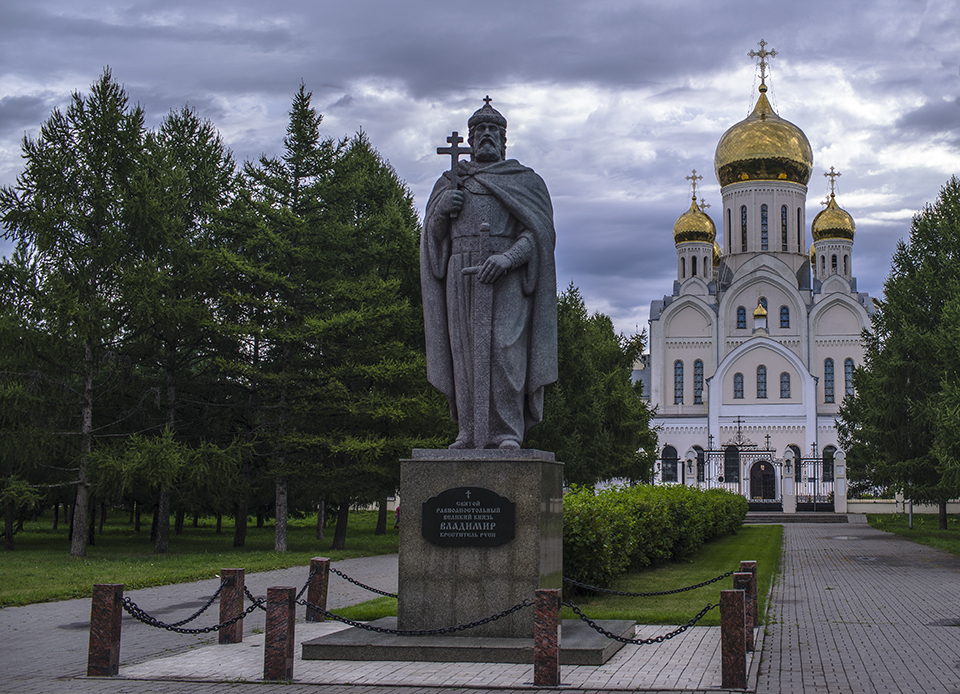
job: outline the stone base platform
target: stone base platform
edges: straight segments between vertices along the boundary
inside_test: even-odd
[[[313,660],[495,663],[534,663],[533,639],[501,637],[453,636],[399,636],[373,632],[358,628],[350,628],[302,642],[302,660]],[[579,620],[562,620],[560,661],[561,665],[603,665],[625,645],[602,635]],[[630,639],[634,636],[635,623],[627,620],[597,620],[598,624],[608,631]],[[371,622],[372,626],[396,629],[396,617],[387,617]]]

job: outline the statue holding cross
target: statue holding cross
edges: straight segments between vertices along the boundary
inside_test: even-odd
[[[459,146],[463,140],[455,130],[447,140],[449,147],[438,147],[437,153],[451,156],[451,167],[437,182],[427,204],[421,246],[421,281],[423,290],[428,379],[447,396],[452,416],[460,428],[452,449],[520,448],[526,431],[542,419],[544,386],[557,380],[555,242],[552,206],[545,183],[533,170],[505,158],[507,120],[491,106],[489,96],[469,120],[468,148]]]

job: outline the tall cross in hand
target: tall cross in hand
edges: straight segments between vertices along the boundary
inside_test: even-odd
[[[437,147],[437,153],[441,155],[449,154],[451,157],[451,165],[450,174],[452,185],[452,190],[457,190],[458,186],[458,168],[459,156],[467,154],[472,154],[472,148],[468,146],[462,148],[458,145],[464,141],[463,137],[459,135],[457,131],[453,131],[451,136],[447,137],[446,140],[450,147]],[[455,211],[450,215],[453,219],[458,215]]]

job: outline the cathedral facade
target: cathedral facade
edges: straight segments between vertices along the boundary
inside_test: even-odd
[[[675,222],[673,233],[677,256],[677,277],[671,294],[651,304],[649,326],[650,352],[644,377],[659,429],[660,454],[655,482],[727,488],[769,508],[828,510],[834,499],[835,482],[844,476],[835,420],[843,397],[853,390],[853,370],[863,362],[861,335],[875,309],[872,298],[858,291],[853,272],[855,221],[838,203],[832,191],[824,209],[812,220],[808,242],[806,211],[807,185],[813,172],[812,147],[801,129],[778,115],[769,104],[763,78],[752,114],[723,133],[716,149],[714,164],[723,202],[717,225],[697,200],[697,174],[693,173],[693,203]],[[831,191],[837,173],[830,169]]]

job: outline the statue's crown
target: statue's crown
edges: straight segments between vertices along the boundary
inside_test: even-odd
[[[486,96],[484,106],[479,109],[472,115],[468,121],[468,128],[472,128],[481,123],[493,123],[504,129],[507,127],[507,122],[504,116],[490,105],[490,98]]]

